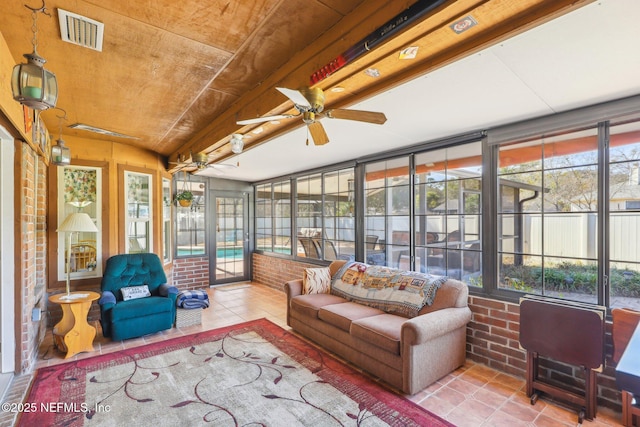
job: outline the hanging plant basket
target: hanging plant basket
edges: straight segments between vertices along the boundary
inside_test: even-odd
[[[182,207],[190,207],[192,203],[194,197],[192,192],[188,190],[186,185],[187,179],[186,181],[187,175],[185,171],[185,179],[184,183],[183,188],[176,193],[174,200],[176,204]]]
[[[178,192],[175,197],[175,200],[179,206],[184,207],[190,207],[192,203],[193,199],[193,195],[190,191],[186,190],[185,190]]]

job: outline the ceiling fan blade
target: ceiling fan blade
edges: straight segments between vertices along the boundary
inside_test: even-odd
[[[261,123],[265,122],[278,120],[296,117],[299,115],[285,114],[277,115],[259,117],[251,119],[240,120],[236,122],[239,125],[245,125]]]
[[[329,139],[324,128],[321,123],[316,121],[308,125],[308,128],[313,140],[315,145],[323,145],[329,142]]]
[[[237,165],[231,164],[210,164],[207,166],[214,169],[223,170],[228,170],[237,168]]]
[[[287,97],[295,104],[307,108],[312,108],[309,102],[300,91],[284,88],[277,87],[275,88]]]
[[[358,110],[344,109],[332,109],[324,112],[324,115],[329,118],[342,119],[358,121],[371,123],[376,124],[381,124],[385,123],[387,119],[384,113]]]

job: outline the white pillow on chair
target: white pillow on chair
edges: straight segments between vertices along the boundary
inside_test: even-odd
[[[147,297],[152,296],[148,288],[148,285],[142,285],[139,286],[124,287],[120,289],[124,302],[129,300]]]

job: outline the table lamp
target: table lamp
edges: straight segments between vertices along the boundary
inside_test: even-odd
[[[66,269],[66,293],[68,297],[70,294],[70,272],[71,268],[70,264],[71,260],[71,243],[73,232],[99,232],[93,221],[87,213],[83,213],[75,212],[77,213],[72,213],[66,217],[62,224],[58,227],[57,232],[66,232],[67,235],[65,263]]]

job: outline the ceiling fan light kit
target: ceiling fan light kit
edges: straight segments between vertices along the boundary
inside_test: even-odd
[[[190,152],[190,159],[178,156],[180,160],[176,164],[179,172],[181,169],[186,175],[187,171],[191,174],[195,174],[206,169],[212,169],[215,175],[223,175],[223,170],[230,170],[238,167],[239,163],[235,165],[231,164],[215,164],[209,163],[209,155],[205,152]]]
[[[295,90],[277,87],[276,89],[289,98],[294,104],[295,109],[300,113],[296,115],[285,115],[267,116],[256,118],[237,121],[237,124],[242,125],[254,124],[272,121],[283,118],[301,117],[303,122],[307,125],[308,131],[312,138],[315,145],[323,145],[329,142],[329,138],[319,120],[325,117],[332,119],[342,119],[358,121],[376,124],[382,124],[386,122],[386,117],[384,113],[367,111],[344,109],[336,109],[324,110],[325,95],[322,89],[318,87],[311,88],[305,87]]]
[[[234,154],[238,154],[242,153],[244,147],[243,136],[242,134],[232,134],[231,141],[230,139],[231,150]]]

